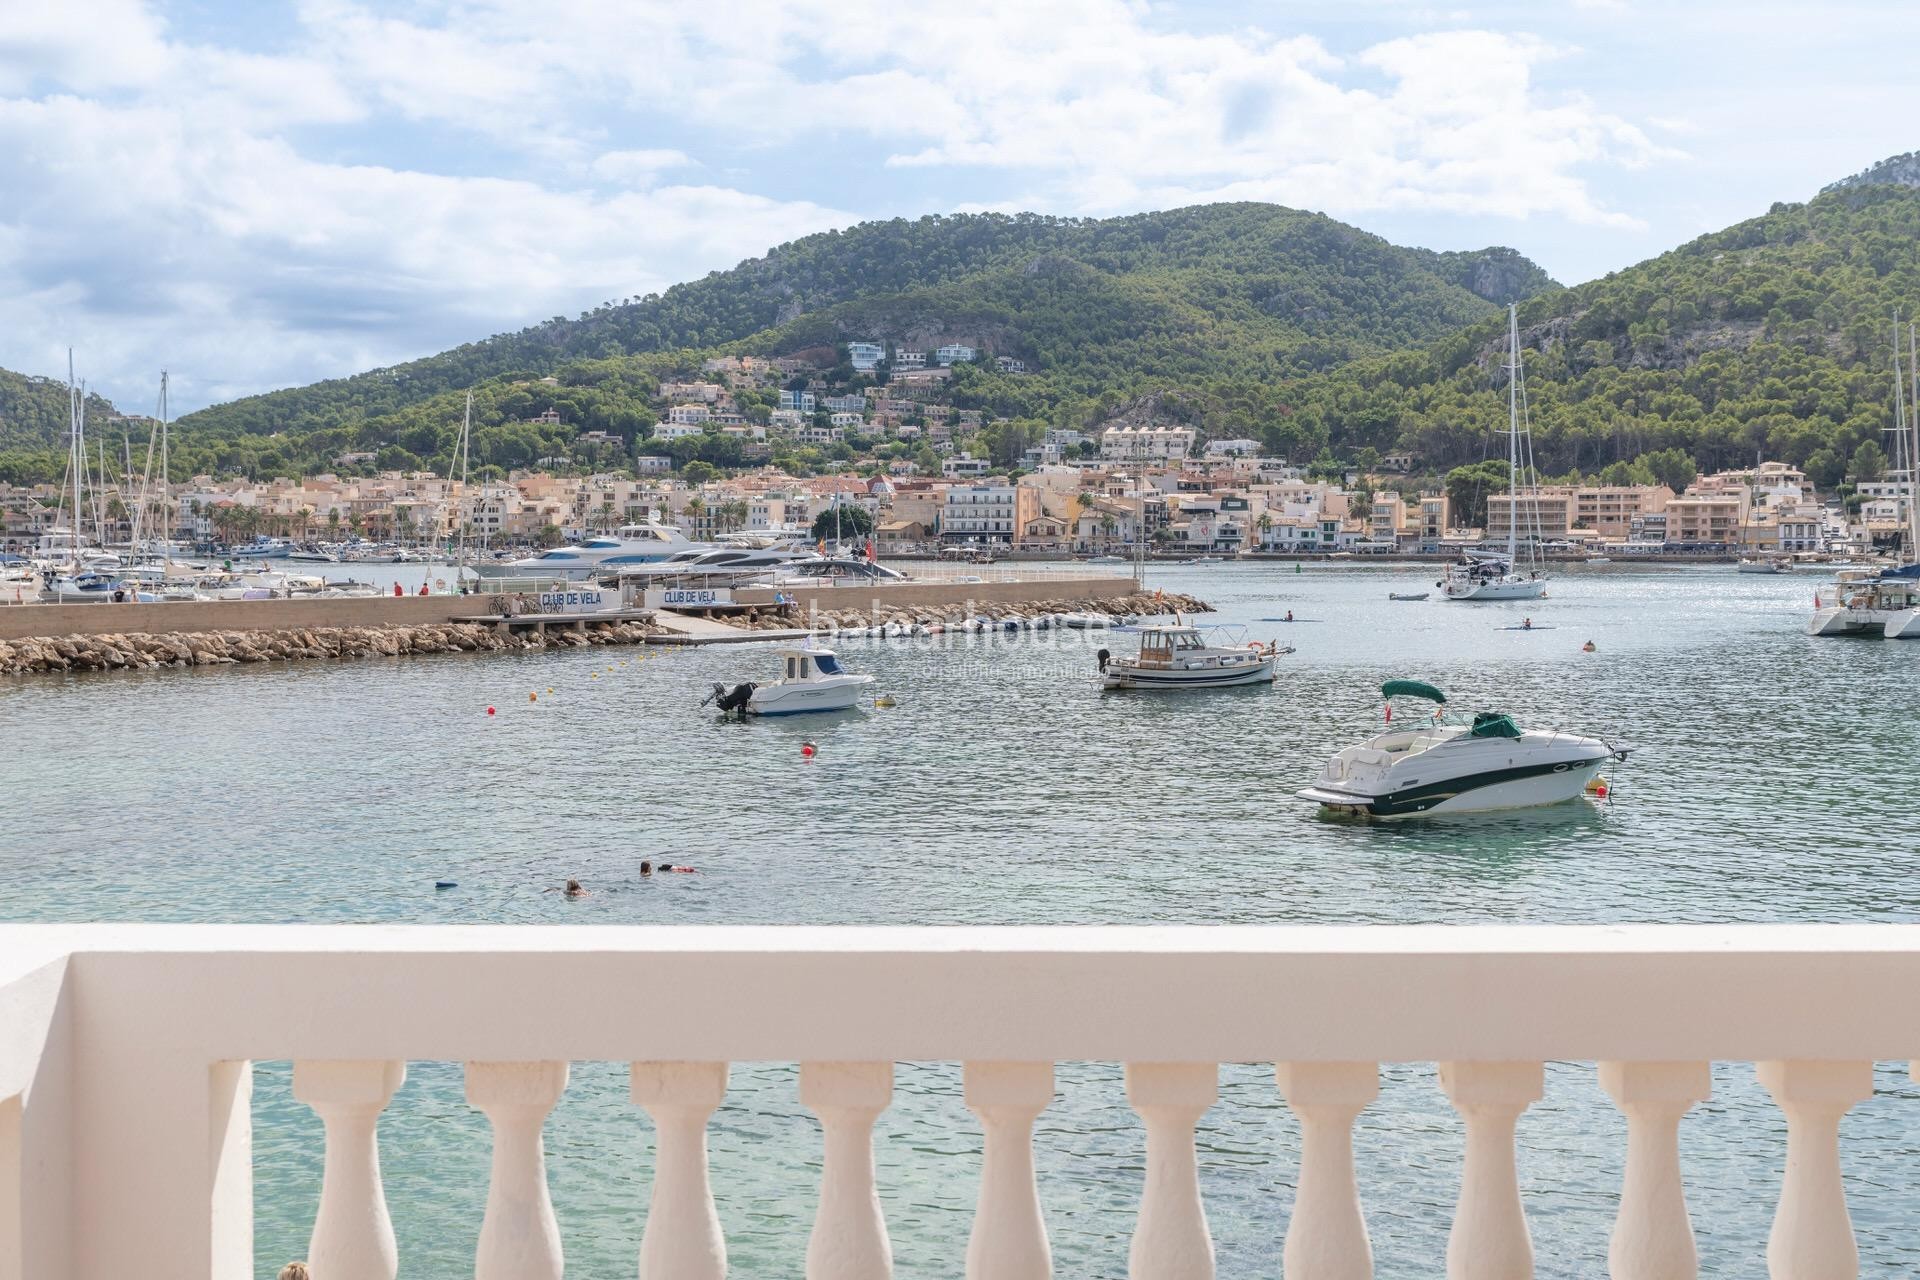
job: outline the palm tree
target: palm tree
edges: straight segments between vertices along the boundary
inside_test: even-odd
[[[1273,520],[1270,514],[1262,513],[1257,522],[1257,526],[1260,532],[1260,541],[1262,548],[1266,546],[1268,540],[1267,536],[1273,524]]]
[[[1103,549],[1111,551],[1112,538],[1117,526],[1112,513],[1103,514],[1100,522],[1100,526],[1103,536]]]
[[[333,541],[338,541],[339,532],[342,522],[342,518],[337,507],[329,508],[326,519],[329,537]]]

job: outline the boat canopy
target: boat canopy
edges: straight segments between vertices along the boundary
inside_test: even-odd
[[[1385,682],[1381,687],[1383,697],[1389,699],[1400,696],[1414,697],[1444,704],[1446,700],[1445,694],[1433,685],[1421,681],[1397,679]]]
[[[1521,731],[1510,715],[1496,712],[1484,712],[1476,714],[1469,736],[1485,738],[1521,738]]]

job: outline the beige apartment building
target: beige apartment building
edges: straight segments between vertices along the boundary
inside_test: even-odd
[[[1666,540],[1668,544],[1711,543],[1730,545],[1740,541],[1746,503],[1743,496],[1690,493],[1673,498],[1666,506]]]
[[[1566,491],[1543,491],[1534,495],[1497,494],[1489,496],[1485,539],[1489,542],[1505,542],[1514,526],[1516,506],[1518,513],[1517,537],[1524,540],[1537,537],[1544,541],[1565,541],[1572,535],[1575,497]]]
[[[1635,517],[1663,512],[1675,496],[1668,486],[1623,485],[1619,486],[1576,486],[1565,489],[1573,498],[1573,524],[1575,528],[1592,531],[1607,540],[1628,540]]]

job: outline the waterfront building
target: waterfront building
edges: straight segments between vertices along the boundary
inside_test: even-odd
[[[1023,529],[1040,515],[1039,491],[1030,487],[990,481],[978,484],[953,485],[946,490],[940,528],[942,541],[1013,544]]]
[[[1699,494],[1691,492],[1671,500],[1666,507],[1665,541],[1670,546],[1698,549],[1723,549],[1739,544],[1741,527],[1747,516],[1747,505],[1744,494]]]
[[[1487,497],[1486,541],[1505,544],[1511,528],[1521,540],[1568,541],[1573,531],[1574,496],[1569,491],[1543,491],[1515,496],[1511,493],[1491,494]]]

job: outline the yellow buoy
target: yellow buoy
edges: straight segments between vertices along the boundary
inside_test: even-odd
[[[875,700],[874,704],[876,708],[891,708],[896,705],[895,700],[889,696],[882,695]]]

